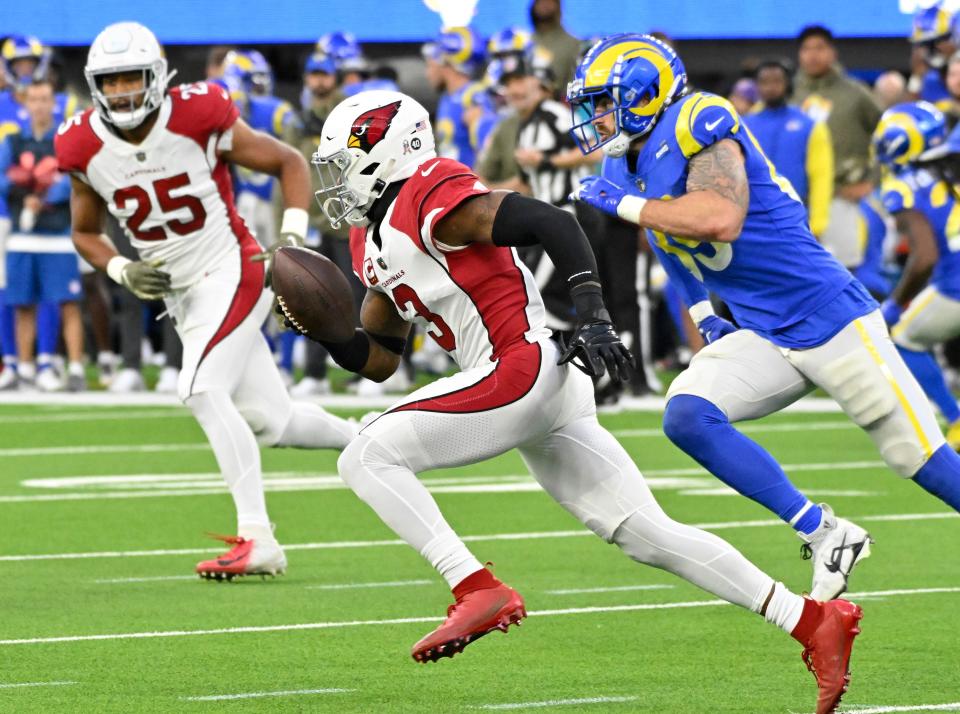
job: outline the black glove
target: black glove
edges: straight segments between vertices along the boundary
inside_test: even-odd
[[[578,325],[569,343],[565,346],[561,340],[562,353],[558,363],[562,365],[571,362],[589,376],[599,379],[608,369],[612,380],[628,381],[633,368],[633,357],[621,340],[612,323],[604,319]],[[572,361],[579,356],[580,362]]]

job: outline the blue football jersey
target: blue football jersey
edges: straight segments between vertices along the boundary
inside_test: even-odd
[[[939,70],[930,68],[924,76],[919,95],[919,99],[933,104],[943,111],[950,110],[953,104],[952,99],[945,85],[944,79]]]
[[[442,95],[438,105],[434,127],[437,144],[437,152],[440,157],[453,159],[470,167],[475,165],[475,150],[470,131],[465,120],[465,111],[472,105],[474,93],[485,91],[480,83],[470,82],[454,92]]]
[[[299,121],[292,107],[288,102],[276,97],[270,96],[248,95],[249,102],[247,114],[244,118],[252,128],[266,133],[278,138],[282,137],[285,127],[291,122]],[[268,174],[253,171],[244,167],[236,166],[236,193],[251,192],[264,201],[271,201],[275,178]]]
[[[929,280],[941,293],[956,300],[960,300],[960,204],[947,184],[926,170],[908,170],[884,177],[881,188],[883,204],[887,211],[894,215],[902,211],[915,210],[923,214],[931,225],[940,255]]]
[[[690,304],[707,298],[707,290],[715,293],[728,305],[737,323],[786,348],[806,348],[823,344],[854,319],[878,308],[862,285],[820,245],[807,227],[807,214],[789,182],[778,174],[728,100],[698,91],[679,100],[662,114],[636,159],[636,170],[630,169],[630,156],[605,159],[602,175],[637,196],[666,200],[685,194],[689,159],[705,148],[726,138],[735,141],[743,152],[750,193],[748,210],[740,237],[732,243],[701,242],[648,229],[648,239],[673,281],[678,282]]]

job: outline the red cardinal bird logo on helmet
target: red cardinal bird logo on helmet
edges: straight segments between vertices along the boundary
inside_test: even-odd
[[[350,136],[347,143],[347,148],[359,148],[366,152],[368,152],[383,139],[399,109],[401,102],[397,101],[390,104],[367,111],[360,115],[353,121],[350,132]]]

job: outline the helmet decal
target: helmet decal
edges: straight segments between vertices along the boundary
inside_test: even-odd
[[[386,105],[369,110],[360,115],[353,121],[347,145],[348,148],[358,148],[368,153],[378,143],[384,138],[394,118],[399,110],[401,102],[397,101]]]

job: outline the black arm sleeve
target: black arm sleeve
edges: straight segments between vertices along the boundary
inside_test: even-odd
[[[596,260],[585,234],[573,215],[548,203],[513,193],[504,198],[494,219],[491,241],[498,246],[527,246],[540,244],[553,263],[559,275],[563,276],[569,289],[580,323],[601,320],[610,321],[610,317],[604,305]]]

